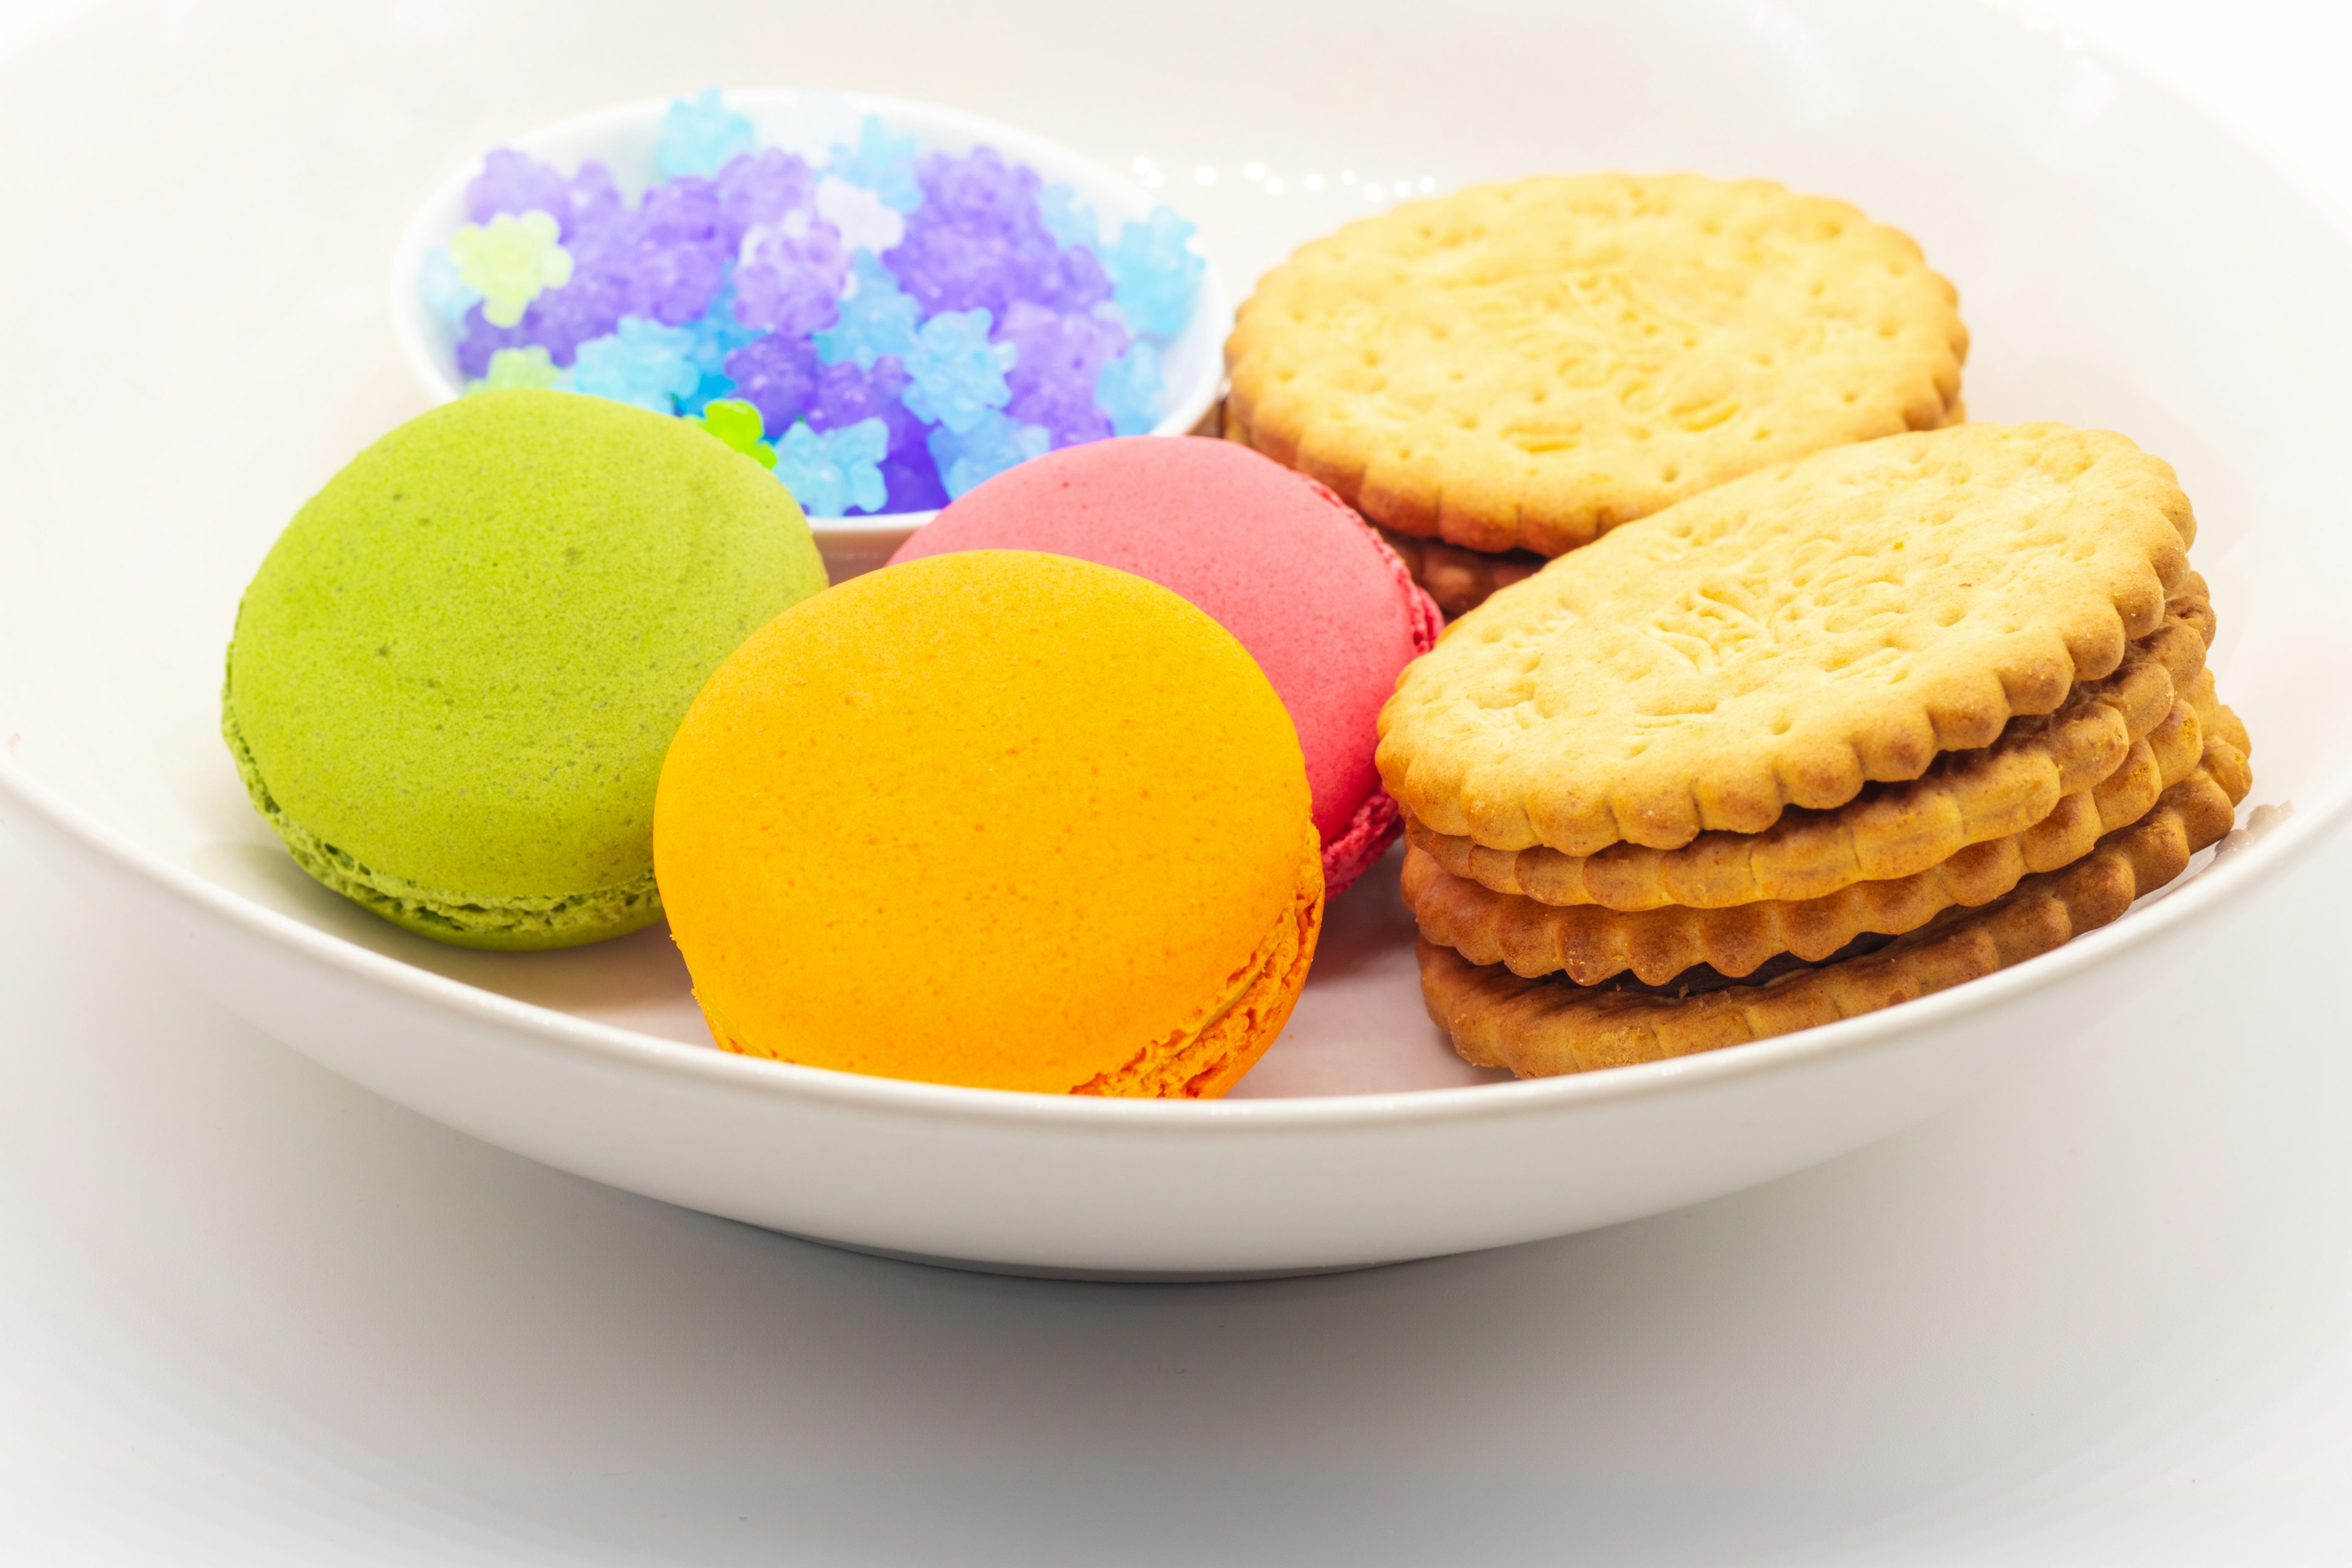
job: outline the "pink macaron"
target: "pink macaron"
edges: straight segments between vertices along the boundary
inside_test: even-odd
[[[1135,437],[1077,445],[1022,464],[969,490],[898,549],[891,563],[963,550],[1017,549],[1076,557],[1128,572],[1175,591],[1222,624],[1256,660],[1286,707],[1303,749],[1328,895],[1335,896],[1370,866],[1398,836],[1402,822],[1374,768],[1377,715],[1404,665],[1433,646],[1443,620],[1434,604],[1369,525],[1328,489],[1238,444],[1212,438]]]

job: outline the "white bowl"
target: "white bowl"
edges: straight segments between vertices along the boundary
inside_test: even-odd
[[[253,58],[223,63],[168,158],[111,158],[72,140],[0,167],[0,322],[14,402],[0,427],[0,810],[120,931],[123,963],[157,963],[321,1062],[435,1119],[569,1171],[711,1212],[847,1245],[1019,1269],[1171,1274],[1312,1270],[1488,1247],[1611,1223],[1726,1193],[1859,1146],[1988,1086],[2033,1093],[2032,1060],[2124,999],[2231,985],[2199,962],[2214,921],[2339,816],[2351,795],[2352,536],[2340,519],[2352,323],[2336,307],[2352,247],[2330,214],[2203,117],[2064,38],[1976,5],[1781,0],[1763,11],[1685,0],[1474,14],[1350,8],[1347,69],[1321,69],[1328,30],[1269,28],[1250,52],[1118,11],[1041,50],[1045,15],[952,23],[953,58],[923,56],[919,16],[847,7],[794,35],[828,75],[887,59],[918,91],[970,82],[1071,139],[1157,154],[1216,258],[1242,277],[1397,188],[1579,164],[1760,173],[1844,195],[1914,233],[1960,288],[1976,343],[1966,392],[1980,418],[2057,417],[2123,428],[2175,463],[2203,519],[2194,559],[2215,590],[2221,689],[2252,728],[2259,822],[2200,877],[2058,952],[1966,987],[1814,1031],[1684,1060],[1536,1083],[1493,1082],[1460,1065],[1423,1016],[1392,879],[1376,874],[1335,905],[1326,945],[1291,1029],[1228,1101],[1146,1105],[937,1088],[730,1058],[709,1046],[662,932],[558,955],[468,954],[390,929],[303,878],[248,806],[215,731],[220,662],[237,595],[293,508],[415,401],[382,315],[382,258],[413,191],[519,108],[551,119],[566,82],[653,86],[707,76],[707,40],[756,30],[768,10],[713,0],[688,30],[598,34],[552,1],[519,0],[447,46],[347,47],[255,25]],[[163,99],[186,62],[143,35],[72,89],[107,102]],[[84,243],[173,213],[173,266],[143,247]],[[1170,87],[1232,70],[1213,115]],[[46,122],[0,104],[0,127],[29,140]],[[121,310],[57,312],[58,299],[124,300]]]
[[[727,89],[723,101],[752,121],[765,147],[786,143],[794,106],[817,91],[858,117],[877,114],[898,134],[914,134],[920,151],[963,154],[983,144],[1037,172],[1048,184],[1066,184],[1094,207],[1108,236],[1124,221],[1145,218],[1158,204],[1131,181],[1042,136],[971,113],[901,98],[798,88]],[[410,220],[394,256],[390,313],[404,357],[429,395],[442,403],[462,396],[465,385],[449,329],[425,306],[417,285],[424,258],[466,221],[465,190],[480,170],[480,152],[444,181]],[[632,201],[656,178],[655,153],[669,98],[650,98],[608,107],[518,134],[502,142],[569,174],[584,161],[602,161]],[[1223,378],[1223,340],[1230,325],[1230,305],[1213,265],[1204,269],[1191,317],[1162,356],[1169,411],[1152,433],[1182,436],[1199,426],[1219,398]],[[880,566],[905,538],[936,513],[919,511],[809,519],[833,582]]]

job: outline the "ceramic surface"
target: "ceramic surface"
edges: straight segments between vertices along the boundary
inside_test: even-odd
[[[0,169],[0,331],[13,370],[0,390],[0,809],[109,912],[129,963],[165,962],[293,1046],[407,1106],[557,1166],[720,1215],[878,1250],[1030,1269],[1165,1274],[1304,1270],[1471,1249],[1609,1223],[1724,1193],[1853,1148],[1995,1082],[2019,1059],[2137,998],[2221,984],[2195,961],[2233,897],[2290,861],[2342,807],[2352,782],[2352,726],[2333,675],[2352,658],[2352,549],[2336,516],[2352,324],[2338,301],[2352,247],[2305,195],[2200,115],[2064,37],[1975,5],[1692,4],[1500,8],[1467,32],[1425,8],[1360,14],[1342,31],[1257,16],[1245,55],[1228,47],[1234,28],[1036,5],[963,19],[880,5],[806,13],[709,5],[672,34],[591,7],[396,7],[330,24],[276,10],[174,32],[123,9],[79,28],[0,102],[0,142],[32,147],[68,117],[85,129],[67,147]],[[1913,233],[1959,287],[1975,341],[1966,393],[1979,418],[2053,417],[2121,428],[2177,465],[2203,521],[2196,557],[2220,607],[2215,668],[2256,738],[2252,825],[2212,867],[2106,930],[1992,979],[1885,1013],[1707,1057],[1538,1084],[1498,1083],[1462,1067],[1423,1017],[1391,877],[1377,871],[1335,906],[1324,954],[1289,1031],[1234,1099],[1213,1105],[1143,1105],[1002,1095],[866,1079],[730,1058],[710,1047],[660,932],[567,954],[517,957],[443,950],[377,923],[299,875],[246,804],[215,733],[219,663],[238,593],[286,517],[359,446],[423,405],[386,318],[383,279],[404,222],[446,169],[529,124],[709,80],[720,36],[734,74],[853,81],[1027,123],[1175,199],[1228,278],[1249,279],[1298,242],[1408,193],[1550,167],[1706,168],[1836,193]],[[175,268],[88,233],[160,221],[176,237]]]

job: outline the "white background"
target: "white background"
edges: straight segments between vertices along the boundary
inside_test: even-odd
[[[129,972],[85,910],[0,837],[0,1563],[2343,1563],[2352,1556],[2352,1043],[2341,1002],[2352,841],[2342,838],[2223,923],[2193,1010],[2126,1010],[2031,1080],[1884,1145],[1748,1194],[1584,1238],[1322,1280],[1180,1289],[1047,1285],[932,1271],[830,1252],[604,1190],[478,1145],[355,1090],[173,984]],[[2352,28],[2336,6],[2053,0],[2053,23],[2201,99],[2352,213],[2352,103],[2341,88]],[[0,43],[71,7],[0,0]]]

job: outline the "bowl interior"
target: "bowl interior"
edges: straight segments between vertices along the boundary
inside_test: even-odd
[[[2352,426],[2345,235],[2301,191],[2196,113],[2061,37],[1979,5],[1498,5],[1473,28],[1419,11],[1352,13],[1339,57],[1323,32],[1272,26],[1244,57],[1174,13],[1111,16],[1035,3],[982,26],[917,6],[879,5],[790,28],[758,5],[713,1],[694,28],[623,47],[530,7],[449,23],[469,34],[418,45],[390,16],[304,36],[285,92],[218,98],[204,87],[270,27],[259,8],[165,49],[123,21],[79,33],[82,74],[16,74],[0,98],[0,137],[27,147],[78,105],[67,83],[109,79],[184,127],[162,145],[105,122],[110,183],[83,187],[35,159],[0,168],[0,339],[12,345],[0,395],[0,771],[125,839],[133,851],[342,939],[530,1004],[681,1040],[707,1041],[673,951],[660,932],[565,954],[514,957],[442,949],[378,923],[302,877],[247,805],[216,733],[221,658],[241,589],[285,521],[355,449],[424,405],[387,314],[384,268],[425,192],[454,201],[447,171],[580,105],[663,94],[712,75],[708,39],[741,39],[743,63],[971,101],[1083,149],[1072,163],[989,132],[1115,214],[1164,195],[1198,222],[1213,264],[1247,280],[1298,243],[1408,194],[1542,169],[1691,167],[1834,193],[1913,234],[1959,289],[1974,341],[1965,389],[1975,418],[2056,418],[2120,429],[2176,465],[2202,520],[2194,562],[2211,583],[2221,627],[2212,663],[2256,740],[2254,805],[2284,823],[2143,921],[2182,917],[2280,861],[2344,803],[2352,776],[2352,721],[2335,673],[2352,665],[2352,534],[2339,521],[2341,432]],[[1377,870],[1342,900],[1298,1017],[1244,1093],[1336,1093],[1475,1081],[1423,1019],[1392,876]],[[84,244],[91,228],[161,219],[185,242],[170,269],[142,247]],[[451,72],[446,62],[466,49],[534,60],[522,75]],[[1080,178],[1078,164],[1138,167],[1159,192]],[[1184,81],[1219,82],[1219,114],[1203,116]],[[111,313],[53,309],[65,299],[122,300]],[[333,85],[373,60],[357,101]],[[1574,92],[1557,80],[1561,58],[1580,61]],[[890,47],[925,27],[935,47]]]
[[[723,100],[752,121],[763,147],[782,147],[821,163],[834,140],[852,140],[858,119],[875,113],[899,134],[913,134],[921,151],[961,155],[982,144],[1035,170],[1048,184],[1066,184],[1095,210],[1110,239],[1121,223],[1146,217],[1157,203],[1140,186],[1101,164],[1032,132],[941,105],[887,96],[798,88],[727,89]],[[448,176],[415,213],[401,237],[392,266],[390,312],[404,356],[430,395],[444,402],[462,395],[465,386],[450,330],[424,304],[416,282],[424,258],[466,221],[465,195],[486,146]],[[513,135],[502,142],[568,174],[586,161],[602,161],[632,202],[657,178],[655,153],[670,98],[647,98],[608,107]],[[1168,410],[1154,433],[1179,436],[1197,426],[1219,396],[1223,374],[1222,347],[1231,309],[1213,266],[1205,273],[1192,314],[1162,357]],[[810,519],[834,581],[878,566],[906,536],[935,514],[912,512]]]

